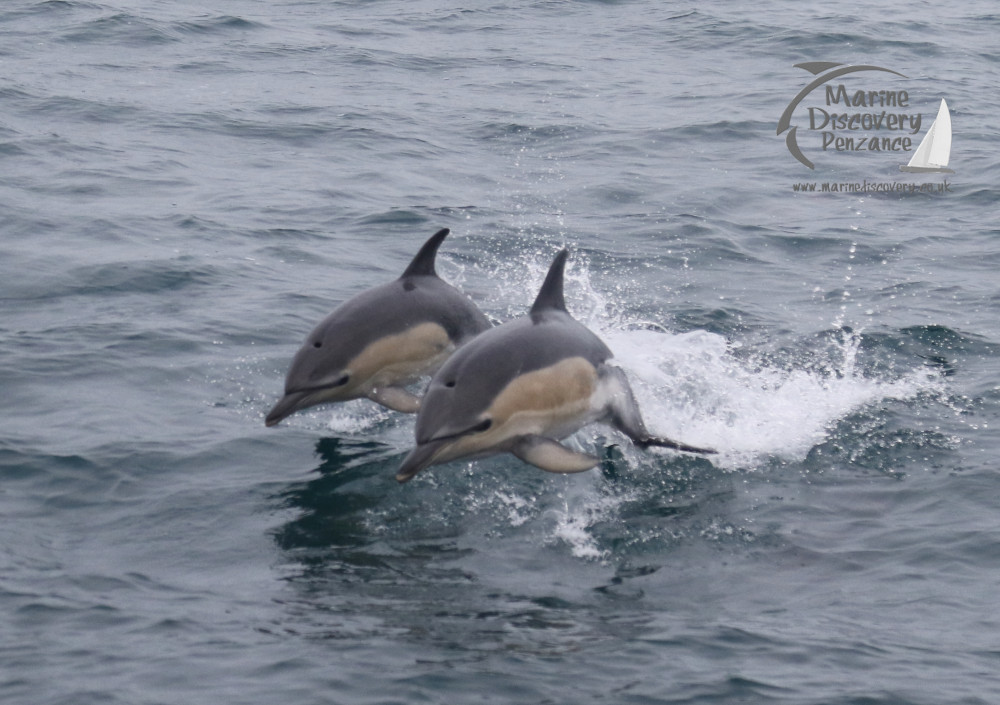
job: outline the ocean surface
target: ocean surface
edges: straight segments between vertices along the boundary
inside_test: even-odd
[[[0,703],[22,705],[156,704],[785,703],[792,705],[986,705],[1000,702],[1000,26],[996,3],[759,3],[503,1],[458,5],[432,0],[381,1],[5,0],[0,11]],[[567,442],[604,458],[600,467],[579,475],[549,475],[508,455],[435,467],[402,486],[393,477],[413,441],[413,420],[364,400],[312,409],[265,429],[292,356],[312,326],[347,297],[398,276],[425,238],[447,226],[437,270],[499,323],[525,313],[556,250],[570,248],[566,290],[570,312],[604,338],[631,379],[652,431],[721,451],[710,458],[637,448],[605,426],[588,427]],[[818,111],[920,116],[920,131],[837,131],[835,137],[911,137],[910,150],[824,150]],[[819,86],[794,111],[798,145],[815,170],[796,160],[777,121],[814,76],[807,61],[871,67],[836,79],[852,103],[829,104]],[[946,98],[954,130],[949,173],[900,173]]]

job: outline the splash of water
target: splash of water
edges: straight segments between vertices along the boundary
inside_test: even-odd
[[[352,435],[369,432],[373,430],[379,425],[393,418],[393,412],[366,399],[359,399],[328,406],[329,419],[326,425],[330,431]]]
[[[600,492],[597,486],[598,476],[592,472],[585,478],[568,484],[566,489],[559,493],[561,503],[551,508],[546,514],[551,524],[548,530],[551,542],[567,544],[573,556],[584,559],[603,561],[609,557],[609,551],[601,548],[598,540],[593,533],[594,527],[602,522],[611,520],[618,514],[619,508],[622,504],[634,498],[631,493],[608,494]]]
[[[811,448],[823,441],[838,420],[868,405],[887,399],[910,399],[925,391],[938,390],[941,384],[940,376],[920,369],[896,380],[879,380],[858,375],[856,369],[859,341],[857,334],[845,335],[840,346],[840,354],[827,361],[826,368],[790,369],[753,365],[733,355],[729,344],[720,336],[701,331],[675,335],[663,332],[643,330],[637,331],[602,331],[630,378],[651,430],[690,443],[717,448],[721,455],[711,458],[716,465],[729,468],[748,467],[767,455],[802,461]]]

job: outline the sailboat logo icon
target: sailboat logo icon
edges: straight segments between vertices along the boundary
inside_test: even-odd
[[[907,165],[900,165],[900,170],[904,172],[929,173],[955,173],[947,167],[950,159],[952,133],[950,113],[946,101],[942,98],[936,117]]]

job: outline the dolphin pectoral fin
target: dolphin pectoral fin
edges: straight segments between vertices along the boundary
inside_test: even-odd
[[[368,394],[368,398],[392,410],[404,413],[415,413],[419,411],[421,403],[421,399],[400,387],[393,387],[389,386],[376,388]]]
[[[518,458],[543,470],[554,473],[576,473],[591,469],[601,462],[596,457],[570,450],[554,440],[536,435],[520,437],[510,448],[510,452]]]
[[[605,366],[601,371],[602,376],[615,387],[609,407],[610,421],[613,426],[626,435],[638,446],[642,448],[653,446],[668,448],[686,452],[706,454],[714,454],[718,451],[687,445],[670,439],[651,436],[645,425],[637,402],[623,370],[615,367]]]

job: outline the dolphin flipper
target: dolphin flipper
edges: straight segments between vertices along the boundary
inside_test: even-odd
[[[520,436],[510,448],[510,452],[518,458],[543,470],[554,473],[575,473],[588,470],[599,464],[599,459],[593,456],[571,450],[552,439],[536,435]]]
[[[392,410],[403,413],[416,413],[420,410],[421,399],[400,387],[387,386],[373,389],[371,393],[367,394],[368,398]]]
[[[718,451],[691,446],[670,439],[651,436],[646,427],[633,392],[625,374],[620,368],[604,365],[598,374],[613,387],[609,407],[609,420],[614,427],[626,435],[639,447],[657,446],[687,452],[705,454],[714,454]]]

